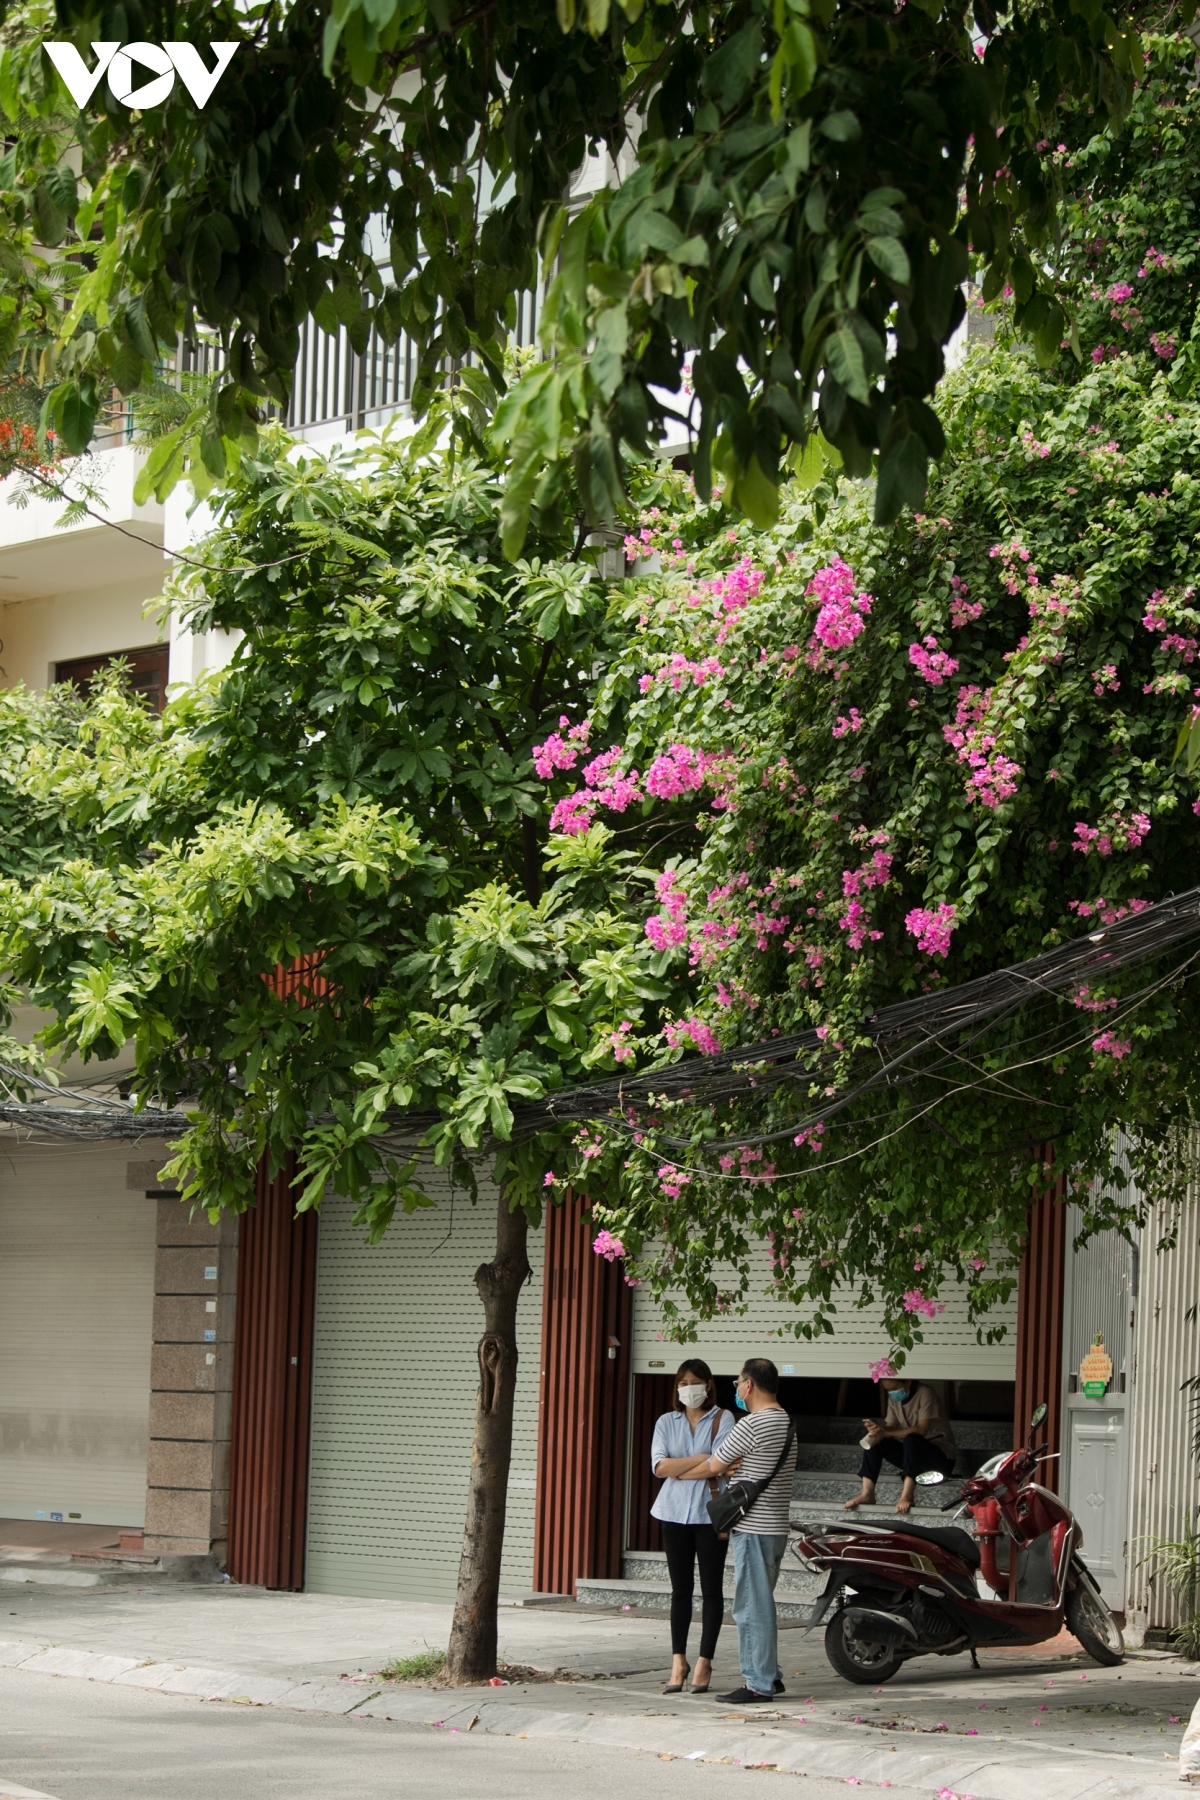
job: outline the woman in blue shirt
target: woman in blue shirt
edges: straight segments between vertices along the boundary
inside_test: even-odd
[[[700,1649],[691,1692],[706,1693],[724,1609],[723,1578],[729,1539],[717,1536],[707,1516],[710,1482],[700,1471],[733,1427],[733,1416],[715,1404],[715,1384],[708,1364],[692,1358],[681,1365],[676,1376],[677,1407],[657,1419],[650,1456],[654,1474],[665,1479],[650,1511],[660,1521],[672,1591],[671,1609],[672,1673],[664,1693],[680,1693],[690,1671],[686,1656],[687,1640],[692,1618],[695,1566],[699,1563],[702,1604]]]

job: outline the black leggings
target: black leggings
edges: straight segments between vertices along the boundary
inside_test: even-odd
[[[702,1617],[699,1656],[710,1660],[714,1656],[724,1612],[723,1578],[729,1539],[719,1537],[710,1524],[681,1524],[660,1520],[672,1590],[671,1609],[672,1653],[686,1656],[688,1635],[692,1620],[695,1567],[699,1563],[702,1603]]]
[[[954,1459],[919,1434],[913,1433],[900,1440],[885,1438],[864,1451],[859,1475],[873,1483],[877,1481],[884,1460],[901,1469],[905,1477],[912,1477],[929,1470],[936,1470],[947,1476],[953,1472]]]

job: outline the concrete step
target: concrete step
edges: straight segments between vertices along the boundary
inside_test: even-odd
[[[800,1472],[794,1477],[792,1507],[810,1508],[814,1505],[841,1503],[859,1491],[861,1486],[856,1475]],[[935,1487],[916,1487],[915,1506],[923,1512],[931,1509],[936,1511],[954,1489],[953,1480]],[[899,1497],[901,1484],[898,1472],[893,1479],[883,1474],[877,1484],[877,1494],[881,1503],[892,1507]]]
[[[862,1455],[861,1443],[857,1439],[853,1444],[800,1442],[797,1451],[798,1471],[806,1474],[831,1473],[857,1475]],[[973,1474],[990,1453],[978,1448],[964,1448],[960,1446],[955,1466],[956,1473],[963,1477]]]
[[[40,1561],[6,1562],[0,1564],[0,1582],[8,1584],[23,1584],[67,1588],[88,1588],[100,1586],[105,1578],[98,1572],[59,1565],[49,1565]]]
[[[27,1549],[7,1549],[0,1553],[0,1565],[19,1565],[31,1564],[44,1567],[70,1567],[72,1562],[71,1553],[31,1548]]]
[[[162,1559],[152,1552],[114,1550],[104,1551],[86,1551],[73,1553],[71,1560],[74,1566],[85,1568],[93,1568],[103,1572],[120,1571],[161,1571],[163,1567]]]
[[[955,1419],[949,1423],[959,1449],[978,1451],[982,1460],[999,1450],[1009,1450],[1012,1446],[1012,1425],[1003,1421]],[[796,1419],[798,1437],[805,1444],[857,1444],[863,1435],[862,1417],[826,1417],[798,1415]]]
[[[789,1512],[793,1531],[805,1524],[819,1524],[844,1523],[855,1518],[877,1524],[898,1525],[901,1515],[895,1514],[894,1507],[899,1490],[897,1485],[894,1495],[889,1496],[881,1482],[879,1488],[879,1502],[873,1506],[863,1506],[848,1515],[841,1504],[813,1501],[800,1505],[794,1501]],[[957,1519],[951,1514],[940,1515],[936,1505],[919,1505],[913,1509],[922,1525],[951,1524],[962,1525],[963,1521]],[[918,1489],[918,1504],[923,1490]],[[970,1529],[970,1519],[965,1524]]]
[[[627,1552],[622,1560],[622,1580],[648,1582],[670,1586],[665,1555],[659,1552]],[[785,1592],[806,1595],[813,1591],[813,1578],[802,1569],[794,1558],[786,1557],[780,1574],[777,1592],[781,1597]],[[732,1595],[734,1575],[732,1556],[729,1556],[725,1571],[724,1588],[727,1595]]]
[[[580,1606],[628,1609],[661,1616],[669,1615],[671,1595],[670,1583],[641,1580],[578,1578],[576,1584],[577,1599]],[[824,1582],[814,1581],[808,1595],[780,1590],[777,1596],[777,1616],[782,1623],[806,1623],[811,1611],[812,1601],[822,1589]],[[697,1591],[693,1609],[693,1618],[700,1618],[700,1597]],[[725,1615],[727,1620],[731,1617],[727,1593]]]
[[[114,1551],[108,1558],[82,1556],[77,1560],[68,1556],[40,1556],[25,1558],[9,1555],[0,1563],[0,1582],[66,1588],[148,1586],[181,1581],[210,1581],[222,1578],[210,1568],[211,1559],[206,1557],[131,1558]],[[204,1565],[199,1571],[192,1568],[193,1564]]]

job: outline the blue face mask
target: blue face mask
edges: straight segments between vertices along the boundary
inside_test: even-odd
[[[901,1404],[910,1397],[910,1390],[906,1388],[900,1389],[893,1389],[889,1391],[889,1398]]]
[[[744,1411],[748,1410],[746,1401],[742,1396],[740,1392],[735,1392],[735,1404],[737,1409]]]

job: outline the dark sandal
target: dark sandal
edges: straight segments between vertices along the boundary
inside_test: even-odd
[[[679,1684],[667,1684],[662,1690],[663,1695],[682,1693],[688,1676],[691,1672],[691,1666],[687,1665],[685,1672],[684,1681]]]

